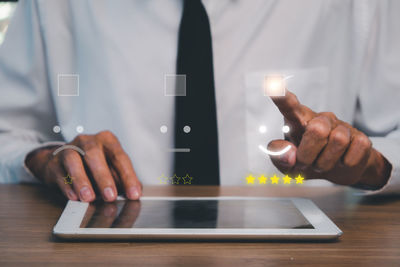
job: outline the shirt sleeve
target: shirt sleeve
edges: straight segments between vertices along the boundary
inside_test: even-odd
[[[374,191],[369,191],[370,194],[383,193],[400,193],[400,78],[399,74],[400,66],[400,26],[400,18],[397,11],[400,10],[400,1],[379,1],[379,5],[371,11],[371,21],[367,37],[364,67],[362,71],[362,82],[360,86],[359,101],[358,109],[356,115],[355,125],[370,136],[374,148],[380,152],[388,161],[392,165],[392,169],[390,177],[386,185],[381,189]]]
[[[24,163],[27,154],[38,147],[50,144],[45,142],[60,139],[52,131],[52,127],[57,123],[49,89],[46,69],[45,54],[38,12],[37,2],[21,0],[18,4],[6,34],[5,40],[0,49],[0,82],[1,86],[0,107],[0,183],[11,183],[35,181],[35,178],[26,169]]]

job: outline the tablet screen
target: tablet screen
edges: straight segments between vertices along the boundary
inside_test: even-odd
[[[226,199],[224,200],[153,200],[131,201],[118,201],[111,203],[97,202],[90,204],[80,227],[83,228],[222,228],[231,229],[235,228],[284,229],[313,229],[313,227],[296,207],[291,200],[250,199],[244,200]]]

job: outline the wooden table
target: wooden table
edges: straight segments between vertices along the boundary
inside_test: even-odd
[[[21,264],[42,266],[55,265],[59,266],[98,265],[163,266],[235,266],[314,265],[318,266],[327,265],[390,266],[400,266],[400,196],[378,197],[364,197],[355,195],[351,189],[340,187],[328,187],[324,188],[312,187],[203,187],[197,186],[167,187],[157,186],[144,188],[144,196],[214,196],[218,195],[231,196],[297,196],[310,198],[345,232],[338,241],[329,242],[186,242],[63,242],[53,237],[51,232],[61,213],[66,202],[57,195],[38,185],[0,185],[0,266]]]

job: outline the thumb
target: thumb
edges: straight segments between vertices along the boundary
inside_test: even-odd
[[[295,145],[288,141],[284,140],[274,140],[269,143],[267,147],[268,151],[273,151],[276,153],[280,151],[284,151],[288,149],[289,146],[291,148],[286,152],[279,155],[270,155],[271,160],[276,167],[282,172],[285,173],[289,171],[295,166],[296,162],[296,155],[297,149]]]

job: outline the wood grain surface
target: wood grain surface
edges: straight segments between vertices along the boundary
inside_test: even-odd
[[[57,194],[39,185],[0,185],[0,266],[18,265],[41,266],[176,266],[345,266],[400,266],[400,196],[380,196],[368,197],[357,195],[351,189],[342,187],[224,187],[188,186],[174,187],[152,186],[144,188],[144,195],[149,196],[261,196],[306,197],[312,199],[338,226],[345,234],[337,241],[329,242],[168,242],[64,242],[52,236],[52,229],[61,214],[66,201]]]

